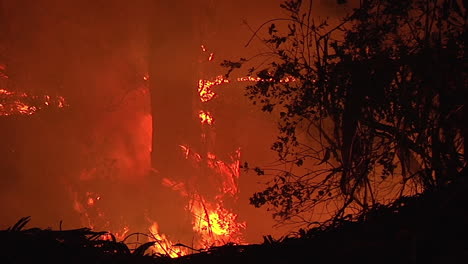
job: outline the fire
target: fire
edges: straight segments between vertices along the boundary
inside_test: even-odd
[[[238,215],[223,207],[221,195],[214,204],[208,202],[201,196],[195,196],[191,203],[190,210],[193,215],[193,230],[202,236],[201,244],[205,247],[221,245],[228,242],[242,243],[242,232],[246,227],[246,223],[237,221]]]
[[[200,79],[198,83],[198,92],[200,100],[202,103],[208,102],[215,98],[217,94],[211,89],[215,86],[218,86],[224,84],[231,83],[231,81],[220,75],[215,78],[210,80]],[[235,80],[238,82],[264,82],[273,81],[273,79],[264,79],[257,77],[248,76],[246,77],[239,77]],[[281,78],[280,83],[285,83],[294,82],[296,78],[290,77],[286,77],[282,79]]]
[[[215,202],[208,202],[205,197],[204,197],[198,193],[194,193],[190,195],[184,183],[172,181],[172,180],[165,178],[163,181],[163,185],[169,187],[184,197],[190,197],[188,208],[188,210],[192,215],[192,219],[193,231],[197,233],[200,238],[197,244],[200,247],[204,248],[212,246],[219,246],[225,243],[230,242],[241,244],[243,240],[242,237],[242,232],[246,227],[246,222],[238,222],[238,216],[234,213],[223,206],[223,200],[226,193],[215,196]]]
[[[175,244],[169,240],[166,236],[166,235],[160,233],[158,224],[154,221],[153,223],[149,229],[150,234],[150,238],[156,242],[152,248],[153,253],[157,253],[167,255],[173,258],[179,257],[188,254],[188,250],[186,248],[182,248],[176,244]]]
[[[191,227],[194,235],[190,245],[195,248],[204,248],[232,243],[240,244],[244,243],[243,233],[247,226],[246,222],[240,220],[238,214],[228,206],[231,202],[235,202],[239,193],[240,163],[241,149],[234,150],[231,156],[225,159],[220,159],[208,145],[196,150],[189,145],[179,145],[182,157],[191,164],[195,175],[185,181],[175,180],[168,175],[162,175],[161,185],[177,193],[186,200],[185,210],[190,217]],[[212,78],[199,79],[197,88],[198,92],[198,100],[202,103],[199,109],[194,112],[198,115],[202,129],[201,137],[206,136],[215,137],[214,133],[216,109],[207,110],[203,104],[211,101],[216,98],[215,87],[233,82],[262,81],[262,79],[251,77],[244,77],[230,80],[221,75]],[[166,234],[160,232],[158,222],[148,218],[150,239],[156,243],[150,249],[155,253],[167,255],[171,257],[179,257],[189,253],[187,249],[170,240]],[[100,226],[107,226],[108,219],[104,217],[103,212],[99,207],[100,196],[94,193],[79,200],[75,198],[75,208],[91,227],[98,226],[95,221],[106,222]],[[94,169],[84,170],[79,179],[86,181],[92,180],[98,172]],[[213,62],[215,58],[214,53],[208,51],[205,46],[201,44],[201,49],[207,56],[202,59],[206,62]],[[112,233],[122,241],[131,228],[125,226],[121,231]],[[201,183],[197,177],[210,177],[210,181]],[[141,78],[146,82],[152,77],[144,73]],[[200,184],[213,184],[212,188],[205,188]]]
[[[114,233],[115,238],[119,241],[123,241],[125,239],[128,234],[130,230],[131,229],[127,226],[124,226],[123,230],[119,232]]]
[[[202,159],[201,155],[191,150],[188,146],[180,145],[179,145],[186,159],[194,161],[196,164],[200,163],[200,162]]]
[[[231,157],[232,163],[228,163],[217,159],[216,155],[210,152],[204,157],[192,150],[187,146],[181,146],[182,153],[186,159],[194,159],[196,164],[205,163],[221,180],[221,184],[218,188],[218,194],[210,202],[206,196],[195,190],[188,190],[186,184],[165,178],[162,180],[162,184],[178,192],[181,196],[189,198],[189,203],[187,209],[192,214],[192,224],[193,231],[197,233],[200,238],[198,242],[199,246],[205,248],[211,246],[219,246],[229,242],[240,244],[243,243],[242,232],[246,227],[246,222],[238,222],[238,215],[225,207],[223,202],[227,198],[236,198],[238,191],[238,180],[240,173],[240,150],[237,150]]]
[[[208,61],[212,61],[214,58],[214,53],[210,53],[209,58],[208,56]]]
[[[212,91],[211,87],[231,82],[227,79],[225,79],[222,75],[218,75],[215,79],[209,80],[200,79],[198,85],[198,91],[201,102],[207,102],[213,99],[216,95],[216,93]]]
[[[240,153],[241,155],[240,149],[237,149],[231,157],[232,163],[230,164],[217,159],[213,153],[208,153],[208,166],[212,169],[217,172],[217,174],[223,176],[222,189],[222,193],[229,194],[233,196],[237,195],[239,191],[238,186],[238,180],[240,176]]]
[[[0,89],[0,116],[23,115],[31,115],[42,109],[46,107],[53,107],[62,108],[67,105],[64,98],[62,96],[58,96],[52,97],[48,95],[42,96],[33,95],[29,95],[26,93],[20,93],[9,91],[4,89]]]
[[[42,109],[46,107],[53,107],[62,108],[66,106],[65,99],[61,96],[56,96],[52,97],[48,95],[41,96],[35,95],[30,95],[24,92],[16,92],[7,90],[3,88],[0,88],[0,116],[25,115],[31,115]],[[4,79],[3,82],[9,82],[10,80],[9,76],[5,73],[6,69],[6,65],[0,63],[0,80]]]
[[[185,184],[180,182],[177,182],[167,178],[163,178],[162,182],[163,186],[165,186],[170,188],[175,191],[179,192],[180,195],[184,197],[188,197],[188,192],[187,192]]]
[[[268,79],[263,79],[259,77],[248,76],[246,77],[238,77],[236,80],[239,82],[269,82],[274,81],[272,78]],[[280,83],[285,83],[294,82],[295,80],[295,78],[291,77],[286,77],[282,79],[281,78]]]
[[[214,123],[214,119],[210,112],[206,111],[199,111],[199,118],[201,119],[201,123],[204,124],[212,125]]]

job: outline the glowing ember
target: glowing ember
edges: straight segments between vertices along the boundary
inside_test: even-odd
[[[216,77],[216,78],[212,80],[208,80],[200,79],[198,85],[198,91],[201,102],[206,102],[210,101],[215,98],[216,94],[212,89],[212,87],[217,86],[223,84],[231,83],[232,82],[221,75]],[[273,81],[273,79],[264,79],[257,77],[247,76],[249,77],[240,77],[235,80],[238,82],[264,82]],[[292,77],[286,77],[282,79],[281,78],[280,83],[286,83],[293,82],[296,80]]]
[[[88,198],[87,204],[89,205],[87,206],[93,206],[94,204],[94,199],[92,198]]]
[[[0,116],[23,115],[31,115],[42,109],[46,107],[53,107],[62,108],[66,106],[66,103],[64,98],[60,96],[52,97],[47,95],[43,96],[32,96],[25,93],[18,93],[10,91],[4,89],[0,89]]]
[[[214,58],[214,53],[210,53],[209,58],[208,56],[208,61],[212,61]]]
[[[206,111],[200,111],[199,114],[199,118],[201,119],[201,123],[204,124],[212,125],[214,123],[214,119],[211,114],[210,112]]]
[[[5,64],[1,64],[0,62],[0,78],[9,79],[9,76],[5,73],[6,67],[6,65]]]
[[[179,145],[182,150],[183,153],[186,159],[189,159],[195,161],[197,163],[199,163],[202,159],[201,155],[197,153],[192,151],[188,146],[180,145]]]
[[[218,76],[213,80],[206,80],[200,79],[198,85],[198,91],[200,99],[203,102],[207,102],[211,100],[215,97],[216,93],[215,93],[210,89],[214,86],[221,85],[219,84],[229,83],[229,80],[225,79],[221,74],[220,76]]]
[[[240,77],[236,79],[239,82],[248,82],[246,81],[253,82],[268,82],[275,81],[272,79],[263,79],[259,77],[248,76],[246,77]],[[295,80],[295,78],[291,77],[286,77],[282,79],[281,78],[280,83],[285,83],[294,82]]]

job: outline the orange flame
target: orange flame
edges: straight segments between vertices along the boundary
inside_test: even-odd
[[[206,111],[200,111],[199,114],[199,118],[201,119],[201,123],[204,124],[212,125],[214,123],[214,119],[210,112]]]
[[[23,115],[31,115],[35,113],[39,110],[45,107],[49,107],[54,106],[58,108],[62,108],[67,105],[64,98],[61,96],[52,97],[47,95],[43,96],[31,96],[26,93],[18,93],[10,91],[4,89],[0,89],[0,116]]]
[[[207,102],[213,99],[216,95],[217,94],[210,89],[214,86],[216,86],[225,83],[229,83],[229,80],[225,79],[221,74],[220,76],[218,76],[213,80],[206,80],[200,79],[198,85],[198,91],[200,99],[203,102]]]
[[[208,56],[208,61],[212,61],[214,58],[214,53],[210,53],[209,58]]]
[[[216,156],[212,153],[208,153],[207,157],[208,159],[207,163],[210,168],[216,171],[218,175],[224,176],[222,186],[222,193],[226,194],[230,194],[234,197],[239,192],[238,187],[238,182],[240,175],[240,149],[237,149],[231,157],[232,163],[230,164],[224,162],[220,160],[217,160]]]
[[[199,195],[194,197],[189,208],[193,215],[193,230],[201,235],[202,239],[201,243],[203,247],[216,246],[222,245],[228,242],[242,243],[242,232],[246,227],[246,223],[237,221],[238,216],[234,213],[224,207],[220,198],[216,203],[209,203],[202,197]]]
[[[212,87],[217,86],[222,84],[231,83],[231,81],[223,76],[219,74],[215,79],[211,80],[200,79],[198,85],[198,91],[201,102],[206,102],[210,101],[216,97],[216,93],[212,89]],[[274,81],[273,78],[269,79],[264,79],[257,77],[248,76],[246,77],[239,77],[235,80],[238,82],[269,82]],[[278,82],[283,83],[287,83],[297,81],[292,77],[285,77]],[[210,58],[212,58],[211,56],[210,54]]]
[[[178,192],[181,196],[190,198],[189,203],[188,210],[192,215],[192,228],[200,237],[199,243],[201,247],[217,246],[222,245],[228,242],[239,243],[243,243],[242,232],[246,227],[246,222],[239,222],[237,214],[224,207],[223,202],[226,196],[235,197],[238,193],[238,180],[240,173],[240,150],[238,149],[231,158],[233,163],[228,163],[217,159],[215,154],[208,152],[204,158],[199,154],[190,149],[188,146],[180,146],[184,156],[188,159],[194,159],[197,163],[206,162],[207,166],[213,170],[222,179],[222,183],[219,187],[219,194],[215,197],[213,202],[208,201],[208,199],[195,190],[189,192],[184,182],[179,182],[164,178],[161,184]]]
[[[162,180],[162,184],[167,187],[171,188],[173,190],[178,192],[184,197],[188,197],[188,193],[187,191],[184,183],[178,182],[172,180],[167,178],[163,178]]]
[[[166,235],[160,233],[158,223],[154,222],[149,229],[149,231],[151,235],[151,239],[154,239],[155,243],[153,247],[152,248],[153,253],[157,253],[167,255],[173,258],[179,257],[188,254],[188,250],[186,248],[182,248],[170,241],[166,236]]]

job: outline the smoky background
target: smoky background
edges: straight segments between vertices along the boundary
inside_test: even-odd
[[[32,216],[32,226],[58,228],[60,220],[64,229],[90,226],[96,229],[120,232],[125,227],[129,227],[131,232],[145,232],[152,221],[159,222],[160,230],[175,240],[190,241],[191,228],[183,199],[161,185],[159,176],[152,172],[151,159],[152,141],[165,140],[152,133],[152,115],[149,89],[155,86],[143,77],[153,78],[149,73],[152,64],[167,69],[167,81],[173,81],[174,85],[157,88],[165,92],[165,101],[161,115],[166,116],[158,126],[168,126],[167,133],[180,129],[181,120],[170,118],[172,109],[179,109],[181,90],[196,92],[196,83],[191,87],[178,87],[193,80],[187,78],[213,77],[226,72],[218,65],[225,59],[254,56],[265,49],[258,40],[245,47],[254,30],[266,20],[283,16],[279,6],[282,1],[262,0],[258,1],[230,0],[177,1],[172,6],[168,1],[144,0],[133,1],[107,0],[62,1],[58,0],[1,0],[0,5],[0,63],[6,64],[6,72],[9,76],[8,89],[33,94],[61,95],[66,99],[68,106],[62,109],[45,110],[30,116],[0,117],[0,228],[8,227],[24,216]],[[213,106],[216,110],[216,139],[213,145],[217,153],[231,153],[237,146],[242,150],[241,160],[254,164],[264,164],[277,158],[269,149],[275,137],[276,121],[261,112],[243,97],[243,82],[217,87],[218,98]],[[262,188],[256,175],[241,174],[239,183],[240,193],[235,205],[239,218],[247,223],[245,242],[259,242],[263,234],[283,234],[288,228],[275,229],[269,212],[249,205],[248,199],[252,193]],[[161,37],[167,29],[174,28],[181,21],[186,21],[197,33],[189,38],[184,30],[167,34],[170,52],[154,53],[155,46],[164,45]],[[331,17],[344,13],[332,0],[314,1],[318,15]],[[202,64],[203,57],[199,45],[203,45],[215,55],[213,64]],[[190,177],[169,159],[166,164],[177,177]],[[191,64],[195,72],[182,72],[180,64]],[[167,6],[171,12],[161,12],[161,6]],[[199,137],[199,131],[184,131]]]

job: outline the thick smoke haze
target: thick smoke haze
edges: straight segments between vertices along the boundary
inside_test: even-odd
[[[176,195],[165,198],[161,180],[151,167],[152,130],[149,86],[157,85],[158,80],[149,76],[152,65],[166,70],[165,81],[175,84],[159,88],[165,95],[167,110],[158,113],[164,121],[156,126],[166,127],[165,131],[177,131],[180,121],[171,119],[171,110],[184,108],[176,95],[188,88],[196,92],[196,86],[181,88],[180,84],[190,82],[195,78],[223,75],[224,70],[217,66],[222,60],[254,55],[262,50],[262,45],[253,43],[248,49],[244,47],[252,33],[246,23],[254,29],[264,21],[284,15],[278,6],[281,1],[262,0],[181,1],[176,5],[167,1],[84,0],[79,1],[43,0],[2,0],[0,8],[0,63],[5,64],[9,90],[40,95],[63,96],[69,106],[62,109],[46,109],[30,116],[16,116],[0,117],[0,159],[0,227],[5,228],[24,216],[32,216],[32,226],[58,228],[60,220],[64,229],[86,226],[118,232],[128,226],[132,232],[146,232],[152,221],[160,222],[160,230],[177,239],[190,239],[190,228],[182,199]],[[275,121],[261,113],[243,97],[242,83],[216,88],[220,95],[213,107],[218,108],[216,138],[213,143],[216,152],[226,156],[238,147],[242,150],[241,160],[259,164],[272,161],[276,157],[268,149],[275,136]],[[268,212],[248,205],[249,195],[262,188],[254,175],[240,175],[240,196],[235,206],[241,221],[247,221],[246,242],[259,242],[262,235],[278,233]],[[205,45],[216,61],[208,66],[199,66],[201,59],[186,61],[193,56],[200,59],[200,45]],[[317,12],[340,13],[329,1],[318,1]],[[184,72],[180,64],[191,64],[195,72]],[[178,164],[167,163],[163,166],[178,168]],[[177,27],[182,21],[192,28]],[[184,131],[197,137],[199,131]],[[199,32],[189,38],[186,31]],[[157,137],[152,140],[164,142],[164,138]],[[166,29],[180,29],[169,34]]]

